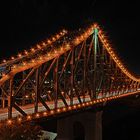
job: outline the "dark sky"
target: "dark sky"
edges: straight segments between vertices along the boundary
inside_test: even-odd
[[[140,9],[138,0],[99,0],[64,0],[66,1],[58,0],[10,0],[1,0],[0,5],[0,23],[1,21],[0,30],[0,59],[7,58],[12,55],[16,54],[22,50],[29,48],[32,45],[50,34],[54,33],[58,31],[63,28],[74,29],[80,27],[80,25],[86,24],[89,21],[93,21],[98,22],[105,31],[113,45],[116,50],[127,66],[133,71],[138,74],[140,74],[140,66],[139,62],[140,58],[139,52],[140,53],[139,37],[140,31]]]

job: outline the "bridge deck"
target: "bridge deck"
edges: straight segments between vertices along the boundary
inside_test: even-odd
[[[27,114],[33,114],[34,112],[34,104],[27,104],[29,105],[21,106],[19,107],[23,110],[25,110],[23,111]],[[8,108],[3,108],[5,109],[0,109],[0,120],[4,120],[8,118]],[[42,112],[47,110],[46,109],[40,102],[38,105],[38,112]],[[20,115],[21,115],[18,111],[13,108],[12,113],[12,117],[16,117]],[[52,101],[48,102],[45,103],[49,106],[50,109],[54,109],[54,102]],[[62,100],[58,100],[58,108],[64,107],[64,104]],[[74,101],[73,104],[78,104],[79,102],[77,98],[75,97],[73,101]],[[85,102],[86,102],[90,101],[90,97],[88,96],[85,97]],[[66,101],[69,106],[70,104],[70,99],[67,99]],[[81,96],[81,100],[83,101],[83,99]]]

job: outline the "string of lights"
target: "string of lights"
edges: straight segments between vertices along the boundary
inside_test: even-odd
[[[133,91],[135,92],[130,92],[126,94],[113,96],[104,98],[102,99],[95,99],[91,101],[87,101],[82,103],[83,104],[78,104],[70,105],[66,107],[61,107],[56,109],[52,109],[49,111],[44,111],[31,114],[29,114],[26,116],[21,116],[13,117],[12,119],[8,119],[2,120],[0,122],[0,126],[3,125],[7,125],[11,126],[12,125],[16,125],[20,123],[22,123],[33,120],[38,119],[44,117],[55,117],[60,114],[62,115],[62,113],[65,113],[76,110],[75,111],[89,107],[96,106],[94,105],[99,104],[109,101],[114,100],[120,98],[121,98],[132,95],[137,93],[137,91]]]

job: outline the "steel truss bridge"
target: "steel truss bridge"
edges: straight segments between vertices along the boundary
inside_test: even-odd
[[[140,79],[136,77],[128,71],[114,51],[105,34],[102,30],[96,23],[85,28],[74,31],[69,32],[64,30],[48,39],[44,40],[36,45],[28,51],[26,50],[18,55],[17,57],[12,57],[8,60],[4,60],[0,65],[0,120],[7,120],[8,124],[25,121],[46,116],[56,115],[61,113],[79,109],[94,105],[99,103],[106,102],[110,100],[115,100],[122,97],[131,95],[139,93],[140,85]]]

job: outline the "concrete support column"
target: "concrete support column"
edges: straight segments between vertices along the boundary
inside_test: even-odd
[[[101,112],[85,112],[73,115],[68,117],[63,118],[59,120],[58,119],[57,126],[57,140],[77,140],[79,137],[82,140],[102,140],[102,115],[103,111],[99,111]],[[77,125],[78,124],[80,125],[76,127],[76,129],[73,127]],[[82,138],[81,136],[82,134]]]

